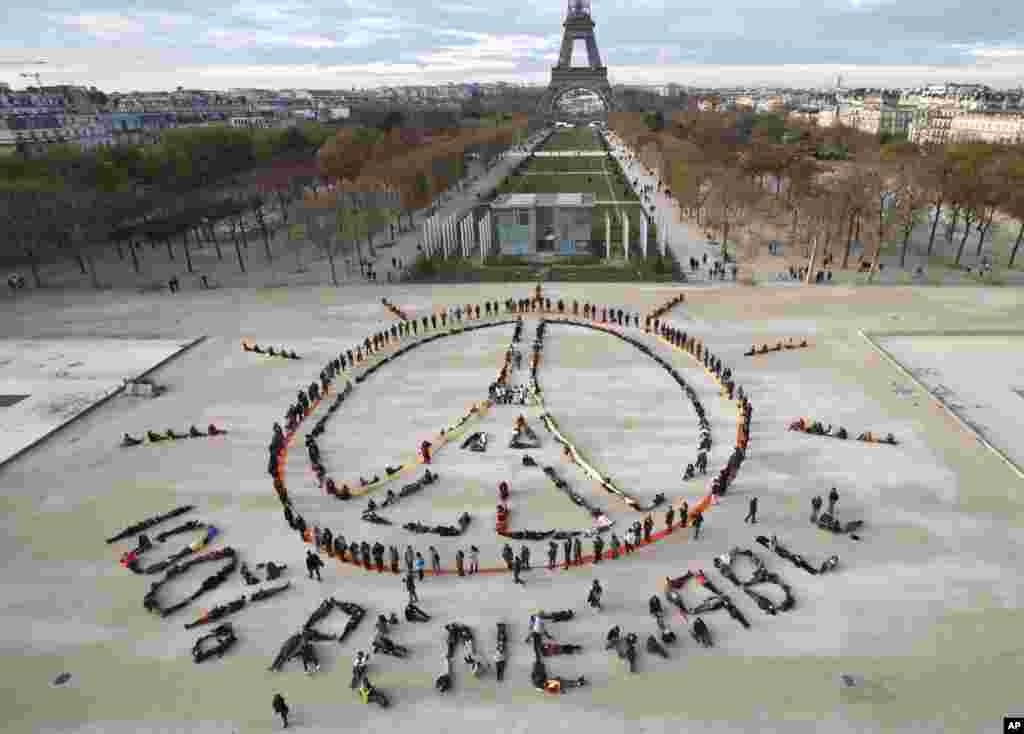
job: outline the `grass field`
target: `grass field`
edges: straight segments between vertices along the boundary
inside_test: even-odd
[[[514,282],[535,280],[542,274],[546,280],[593,282],[644,281],[663,282],[671,280],[674,266],[671,261],[663,263],[658,256],[656,225],[649,221],[647,253],[650,257],[646,262],[640,256],[643,251],[640,236],[642,210],[637,196],[625,181],[618,176],[618,164],[603,157],[531,158],[518,174],[507,177],[497,189],[496,194],[527,193],[590,193],[599,201],[629,202],[618,204],[600,204],[593,208],[591,240],[591,258],[579,258],[531,264],[523,258],[491,257],[482,267],[476,259],[423,260],[417,263],[417,279],[462,282]],[[544,146],[543,150],[585,150],[602,149],[596,131],[588,127],[555,132]],[[629,218],[630,259],[626,261],[623,241],[622,215]],[[606,215],[610,216],[611,260],[606,259]]]
[[[534,173],[553,172],[578,172],[599,171],[603,170],[606,163],[606,158],[589,156],[585,157],[565,159],[557,157],[553,158],[533,158],[529,165],[529,171]]]
[[[534,175],[531,170],[529,175],[522,175],[510,177],[504,181],[499,189],[499,193],[592,193],[597,200],[636,201],[636,197],[626,185],[619,182],[606,172],[596,171],[592,173],[541,173]]]
[[[541,151],[586,150],[602,150],[598,134],[594,129],[586,127],[577,127],[570,129],[562,129],[555,132],[541,147]]]

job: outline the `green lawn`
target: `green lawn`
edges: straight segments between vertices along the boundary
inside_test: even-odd
[[[606,161],[603,157],[585,156],[587,157],[571,158],[567,159],[559,157],[555,158],[536,157],[532,159],[528,165],[527,170],[538,173],[549,172],[578,172],[601,171],[604,167]]]
[[[628,188],[608,175],[600,172],[595,172],[590,174],[579,174],[561,175],[553,174],[524,175],[506,178],[499,189],[499,193],[591,193],[599,200],[633,201],[637,200]]]
[[[578,127],[570,129],[561,129],[552,134],[540,150],[547,151],[582,150],[602,150],[597,132],[593,128],[583,127]]]

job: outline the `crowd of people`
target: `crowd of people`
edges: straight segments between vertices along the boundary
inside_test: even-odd
[[[825,425],[820,421],[815,420],[811,421],[802,417],[788,424],[787,430],[822,436],[829,436],[841,439],[848,439],[849,435],[845,428],[840,427],[833,432],[832,424]],[[872,443],[883,443],[896,446],[897,441],[891,432],[883,436],[867,431],[859,434],[854,440]]]
[[[744,356],[752,356],[781,351],[784,349],[789,350],[802,348],[806,348],[809,346],[806,339],[801,340],[800,344],[795,343],[791,336],[786,343],[781,342],[777,342],[776,346],[769,348],[767,344],[762,344],[760,348],[752,344],[748,351],[744,352]]]
[[[301,359],[293,350],[286,350],[282,348],[275,349],[274,347],[270,347],[264,348],[257,344],[250,345],[243,340],[241,343],[243,351],[295,360]]]
[[[193,424],[186,433],[178,433],[171,429],[167,429],[164,433],[147,430],[142,438],[132,436],[128,433],[124,433],[121,442],[121,447],[132,447],[141,445],[147,441],[152,444],[167,441],[204,437],[214,437],[228,434],[227,430],[219,428],[211,422],[204,433]]]

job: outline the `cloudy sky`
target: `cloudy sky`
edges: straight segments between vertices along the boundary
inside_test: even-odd
[[[44,83],[75,83],[119,91],[185,88],[275,87],[342,88],[469,81],[545,82],[559,48],[565,0],[335,0],[329,3],[304,0],[101,0],[2,0],[0,10],[0,79],[18,87],[33,83],[19,73],[38,70]],[[1006,88],[1024,83],[1024,2],[1005,0],[722,0],[697,3],[657,0],[592,0],[598,44],[614,83],[748,84],[773,83],[822,86],[842,72],[845,85],[913,85],[920,82],[979,81]],[[19,65],[30,59],[45,59],[49,64],[29,67]]]

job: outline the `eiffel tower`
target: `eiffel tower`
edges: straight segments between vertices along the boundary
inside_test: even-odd
[[[595,24],[591,17],[590,0],[569,0],[558,64],[552,68],[551,81],[539,104],[539,112],[546,117],[553,116],[556,104],[568,90],[583,89],[592,92],[602,99],[606,112],[616,108],[613,92],[608,80],[607,68],[602,64],[594,32]],[[571,62],[573,46],[576,40],[585,40],[589,65],[582,67],[572,67]]]

